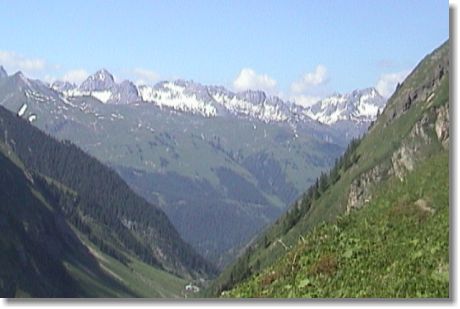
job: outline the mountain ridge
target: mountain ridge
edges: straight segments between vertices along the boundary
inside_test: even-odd
[[[365,122],[356,125],[351,121],[343,121],[332,126],[322,124],[305,115],[304,109],[295,105],[287,105],[277,97],[271,97],[260,91],[231,92],[220,86],[206,86],[190,81],[180,80],[175,83],[167,81],[158,83],[151,94],[164,97],[161,105],[140,101],[124,104],[110,101],[122,83],[113,82],[109,72],[100,71],[85,84],[104,79],[106,88],[96,87],[97,83],[81,92],[78,85],[55,83],[52,89],[38,81],[26,79],[28,86],[10,77],[0,81],[0,103],[46,132],[60,139],[69,140],[117,171],[135,192],[164,210],[184,239],[203,255],[222,266],[229,262],[235,254],[236,247],[244,246],[258,230],[276,218],[282,211],[284,206],[294,200],[305,186],[310,185],[323,169],[331,166],[350,138],[361,134],[369,123]],[[211,108],[218,116],[207,117],[191,112],[195,106],[190,102],[203,109]],[[182,103],[181,98],[192,98],[181,111],[170,107],[172,103]],[[212,234],[196,222],[211,222]],[[210,194],[205,200],[196,193],[204,190]],[[95,97],[105,95],[106,104]],[[73,96],[71,91],[80,91],[79,95]],[[225,218],[219,217],[224,212]]]
[[[215,296],[223,294],[233,297],[351,297],[357,296],[378,297],[448,297],[449,275],[448,240],[449,186],[448,177],[449,165],[449,40],[421,60],[417,66],[396,90],[377,119],[362,138],[353,140],[331,170],[317,179],[315,183],[278,220],[255,239],[235,263],[223,272],[208,291]],[[432,259],[434,251],[436,262],[429,263],[419,262]],[[381,251],[392,253],[388,256],[376,253]],[[326,248],[320,250],[322,243],[328,243]],[[428,224],[435,234],[425,228]],[[368,236],[379,240],[369,241]],[[350,265],[355,259],[361,262]],[[412,246],[408,244],[424,244],[420,246]],[[427,246],[435,249],[424,250]],[[352,235],[344,236],[349,231]]]
[[[78,208],[80,215],[84,214],[84,220],[98,222],[102,226],[110,226],[110,232],[118,236],[118,246],[123,247],[126,251],[136,255],[147,263],[164,268],[170,272],[187,277],[212,274],[214,268],[191,248],[189,244],[184,242],[161,209],[147,202],[133,192],[116,172],[107,167],[68,141],[60,142],[42,132],[19,117],[13,115],[3,107],[0,107],[0,126],[2,133],[1,142],[11,149],[29,170],[55,180],[78,193],[80,198],[76,201],[79,205],[72,205]]]
[[[304,122],[310,118],[325,124],[330,125],[340,120],[364,121],[369,122],[373,120],[378,110],[383,107],[385,100],[377,92],[376,88],[357,89],[345,94],[334,94],[322,100],[310,107],[305,108],[293,102],[282,100],[279,96],[270,95],[260,90],[249,90],[238,92],[233,92],[222,86],[203,85],[194,81],[179,79],[171,81],[161,81],[152,86],[143,84],[137,86],[127,80],[120,83],[116,83],[111,73],[104,68],[89,76],[79,85],[57,80],[49,86],[68,97],[79,96],[93,96],[104,103],[117,104],[128,104],[142,101],[184,112],[189,112],[207,117],[221,116],[223,111],[236,115],[252,117],[264,121],[288,121],[294,123],[293,119],[300,116]],[[330,115],[331,108],[338,105],[337,102],[344,103],[342,99],[346,99],[346,107],[350,109],[350,114],[343,115],[347,110],[338,111],[339,116],[325,117],[324,112],[319,114],[314,110],[327,108]],[[365,102],[368,110],[359,109],[363,104],[360,100],[370,92],[373,94]]]

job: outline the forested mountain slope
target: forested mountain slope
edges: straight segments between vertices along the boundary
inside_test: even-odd
[[[89,295],[106,296],[115,295],[142,296],[179,296],[183,281],[175,276],[190,279],[207,278],[215,274],[215,268],[194,251],[190,246],[182,240],[162,210],[150,204],[132,192],[116,173],[68,142],[58,142],[0,106],[0,142],[2,159],[1,180],[1,211],[6,214],[2,218],[2,260],[11,267],[4,268],[1,278],[2,292],[9,296],[13,295],[36,296],[79,296],[88,294],[82,290],[88,289],[88,280],[95,280],[102,290],[89,289]],[[94,257],[106,256],[101,260],[112,261],[103,267],[110,268],[111,275],[100,271]],[[31,283],[26,265],[38,265],[30,270],[36,272],[37,282]],[[135,280],[136,276],[147,276],[142,282],[126,286],[126,280]],[[114,275],[113,267],[127,275]],[[67,285],[56,284],[55,279],[61,278]],[[12,271],[16,267],[25,267],[26,271]],[[135,290],[143,286],[148,288],[140,293]],[[173,290],[168,290],[168,282],[173,282]],[[74,283],[77,277],[87,283]],[[118,284],[118,290],[113,291],[113,283]],[[91,255],[88,251],[90,246],[95,253]],[[33,285],[30,289],[22,284]],[[91,270],[95,268],[101,275]]]
[[[347,150],[328,174],[323,174],[311,188],[273,225],[249,246],[244,254],[218,278],[209,290],[208,294],[253,297],[419,297],[447,297],[449,284],[448,270],[449,224],[448,198],[449,186],[449,42],[447,41],[422,61],[396,90],[382,113],[363,138],[351,142]]]
[[[186,282],[182,279],[143,263],[135,256],[127,252],[123,255],[116,255],[115,250],[108,250],[108,240],[103,247],[100,242],[96,245],[82,233],[82,222],[67,219],[69,209],[64,210],[63,206],[66,199],[76,200],[77,196],[74,191],[48,178],[44,178],[38,174],[27,171],[22,163],[5,144],[0,143],[0,243],[2,249],[0,253],[0,297],[11,297],[182,297]]]
[[[118,83],[107,70],[101,70],[88,77],[80,86],[59,82],[49,85],[43,81],[33,79],[20,72],[9,75],[5,72],[0,78],[0,104],[56,138],[70,141],[116,171],[136,193],[163,210],[183,239],[192,245],[199,253],[222,267],[235,257],[235,253],[265,226],[271,223],[324,171],[331,167],[352,136],[362,135],[386,101],[372,88],[354,91],[349,94],[331,96],[310,110],[263,92],[250,90],[236,94],[221,87],[208,86],[185,80],[159,82],[155,87],[140,86],[137,91],[131,82]]]

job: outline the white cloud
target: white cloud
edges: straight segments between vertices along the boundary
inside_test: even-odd
[[[37,58],[27,58],[21,55],[16,54],[15,52],[7,51],[0,51],[0,65],[3,65],[8,68],[9,71],[15,71],[19,70],[23,71],[27,73],[35,72],[43,70],[45,68],[46,64],[45,60]]]
[[[276,89],[277,81],[265,74],[257,74],[253,69],[249,68],[243,68],[233,82],[233,86],[236,91],[242,91],[250,89],[257,90],[263,90],[271,94],[276,93]]]
[[[293,95],[291,98],[291,100],[295,102],[295,104],[305,107],[308,107],[316,103],[320,100],[321,100],[321,97],[317,96],[303,95]]]
[[[298,94],[302,93],[314,87],[318,87],[328,82],[328,75],[327,68],[323,65],[319,64],[314,71],[304,74],[300,80],[294,81],[291,85],[291,92]]]
[[[82,69],[75,69],[66,72],[61,79],[68,82],[78,84],[84,81],[89,75],[89,74],[86,70]]]
[[[43,81],[47,82],[45,83],[52,84],[55,80],[56,82],[56,77],[52,75],[47,74],[43,77]]]
[[[403,81],[410,72],[409,70],[405,70],[405,71],[393,73],[382,74],[377,82],[375,87],[380,94],[384,97],[387,98],[392,95],[395,90],[397,83],[399,83]]]
[[[147,69],[141,68],[136,68],[132,71],[135,76],[136,76],[137,80],[136,79],[136,84],[140,85],[143,84],[152,84],[158,81],[159,79],[159,75],[153,71]]]
[[[319,63],[312,72],[308,72],[304,74],[301,78],[291,83],[290,90],[290,100],[295,102],[295,104],[305,107],[310,106],[317,102],[323,97],[326,92],[325,86],[329,80],[328,72],[327,68],[323,65]]]

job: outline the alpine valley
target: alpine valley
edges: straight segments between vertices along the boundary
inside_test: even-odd
[[[323,175],[277,220],[248,245],[244,253],[216,279],[207,291],[208,296],[251,298],[259,297],[300,298],[448,298],[451,292],[450,239],[449,181],[450,109],[452,102],[449,97],[450,48],[449,40],[424,58],[393,93],[384,109],[363,137],[352,141],[329,173]]]
[[[117,82],[107,70],[100,70],[79,85],[58,81],[52,84],[28,78],[21,71],[10,75],[0,66],[0,297],[178,297],[383,298],[448,298],[450,294],[449,167],[451,102],[449,97],[450,41],[446,42],[423,59],[397,88],[387,102],[372,88],[332,95],[306,108],[256,90],[235,93],[223,87],[202,85],[191,81],[178,80],[138,86],[129,81]]]
[[[255,235],[281,215],[290,204],[324,172],[334,165],[351,140],[362,135],[385,105],[385,101],[374,88],[356,90],[348,94],[337,94],[318,102],[310,107],[304,107],[255,89],[236,93],[220,86],[208,86],[185,80],[163,81],[153,85],[136,85],[129,81],[116,82],[111,73],[103,69],[90,76],[79,85],[58,81],[51,84],[29,78],[20,72],[10,75],[0,66],[0,104],[40,129],[61,141],[68,140],[116,171],[133,190],[152,204],[162,209],[184,240],[192,245],[195,250],[220,268],[232,261]]]

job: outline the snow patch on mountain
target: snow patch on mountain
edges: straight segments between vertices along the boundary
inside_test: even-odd
[[[180,80],[160,82],[153,86],[142,85],[136,86],[130,81],[116,83],[112,74],[103,69],[90,76],[79,86],[65,82],[56,82],[52,85],[53,89],[62,93],[64,97],[92,96],[101,102],[107,104],[137,104],[141,102],[148,102],[160,108],[168,108],[176,111],[210,117],[230,115],[254,119],[265,122],[286,122],[293,125],[314,120],[329,125],[345,120],[364,123],[374,120],[379,110],[382,110],[385,104],[385,99],[373,88],[357,90],[347,94],[339,94],[328,97],[309,107],[285,101],[275,96],[269,96],[265,92],[248,90],[236,93],[219,86],[206,86],[192,81]]]
[[[199,99],[195,93],[186,93],[186,87],[170,82],[164,82],[154,87],[146,86],[140,86],[139,89],[140,95],[143,101],[147,102],[151,102],[162,108],[163,107],[168,107],[177,110],[194,114],[200,114],[206,117],[212,117],[217,115],[217,110],[213,105]]]
[[[91,92],[91,95],[99,100],[104,103],[107,103],[109,100],[113,95],[114,94],[110,91],[106,90],[104,91],[97,91]]]
[[[106,70],[102,69],[91,75],[79,86],[67,82],[59,81],[54,82],[51,86],[54,90],[61,92],[66,97],[72,97],[91,96],[106,104],[126,104],[137,101],[140,99],[137,87],[131,81],[124,81],[119,84],[115,82],[113,75]]]
[[[220,104],[231,113],[235,115],[241,115],[251,117],[266,122],[278,122],[287,121],[289,117],[288,113],[282,109],[282,105],[276,104],[267,99],[266,94],[260,91],[259,96],[255,96],[253,92],[247,92],[236,94],[228,92],[217,92],[212,95],[212,97],[216,102]]]
[[[384,98],[379,94],[375,88],[368,88],[361,90],[356,90],[347,94],[339,94],[328,97],[309,107],[305,111],[306,115],[322,123],[330,125],[339,121],[348,120],[361,123],[373,121],[377,115],[379,111],[382,111],[386,102]]]

